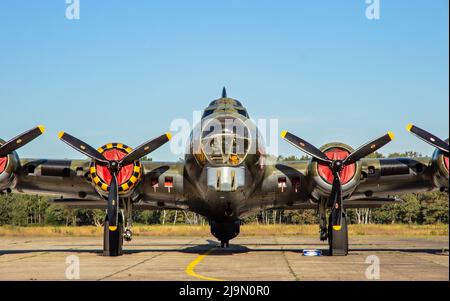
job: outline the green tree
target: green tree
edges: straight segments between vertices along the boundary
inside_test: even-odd
[[[309,160],[310,158],[309,156],[305,155],[298,157],[294,155],[289,156],[285,157],[280,155],[277,160],[280,162],[294,161]]]
[[[407,151],[403,153],[395,153],[389,154],[388,158],[413,158],[422,157],[422,154],[419,153],[414,151]]]
[[[45,214],[45,223],[49,225],[64,225],[66,222],[66,216],[65,208],[60,205],[54,204],[52,204],[46,209]]]
[[[385,158],[383,154],[378,152],[375,152],[367,156],[367,158],[379,158],[377,159],[381,158]]]

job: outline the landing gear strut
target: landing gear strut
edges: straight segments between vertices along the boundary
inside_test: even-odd
[[[125,228],[123,236],[125,241],[129,242],[130,241],[132,240],[132,233],[131,228],[130,230],[127,226],[127,228]]]
[[[123,215],[125,219],[124,223],[125,227],[123,235],[126,242],[127,241],[128,242],[132,240],[132,203],[130,198],[126,198],[125,200],[124,198],[124,204]]]
[[[341,221],[341,229],[337,230],[333,229],[331,219],[331,214],[329,218],[328,229],[329,256],[344,256],[348,255],[348,230],[345,213],[344,212]]]
[[[221,248],[229,248],[229,241],[227,240],[225,241],[221,241]]]
[[[328,232],[327,223],[326,210],[327,200],[321,198],[318,209],[319,213],[319,220],[320,240],[322,241],[326,241],[328,238]]]

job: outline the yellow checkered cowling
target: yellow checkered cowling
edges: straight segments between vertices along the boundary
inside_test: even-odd
[[[142,177],[142,165],[140,161],[135,161],[134,163],[132,176],[126,182],[122,184],[119,183],[119,194],[125,194],[134,188],[140,181]],[[104,193],[109,191],[109,186],[102,178],[97,175],[97,169],[95,161],[92,161],[90,167],[90,176],[93,183],[100,193]],[[126,145],[119,143],[110,143],[98,148],[98,150],[102,155],[106,150],[117,149],[121,150],[129,154],[132,150],[132,148]]]

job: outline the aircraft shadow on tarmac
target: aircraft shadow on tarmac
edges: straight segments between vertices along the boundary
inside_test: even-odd
[[[249,244],[245,245],[231,244],[229,248],[220,248],[218,242],[207,239],[207,244],[194,244],[190,243],[184,244],[172,244],[168,243],[160,244],[133,244],[134,247],[150,247],[140,249],[128,250],[124,249],[124,255],[142,253],[174,253],[205,254],[212,256],[230,255],[242,253],[255,252],[291,252],[301,254],[304,249],[317,249],[321,250],[323,255],[328,255],[328,248],[325,244],[319,247],[315,245],[285,244],[270,244],[266,243],[262,244]],[[440,248],[377,248],[376,246],[367,248],[368,244],[351,244],[349,255],[356,254],[360,252],[393,252],[420,253],[448,255],[448,248],[444,249]],[[55,247],[68,247],[59,249],[46,249],[0,250],[0,256],[11,254],[44,253],[92,253],[101,256],[103,251],[97,248],[95,249],[82,249],[88,246],[95,246],[93,245],[58,245]],[[159,248],[162,247],[184,247],[185,248]],[[255,247],[251,249],[249,246]]]

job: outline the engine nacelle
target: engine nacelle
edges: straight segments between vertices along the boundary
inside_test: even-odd
[[[120,171],[117,175],[117,178],[119,186],[119,195],[125,197],[131,195],[142,178],[142,164],[140,160],[122,167]],[[100,165],[93,161],[90,166],[90,176],[95,189],[102,195],[106,197],[108,194],[112,177],[107,167]],[[132,148],[120,143],[109,143],[99,148],[98,150],[107,160],[119,160],[131,152]]]
[[[439,188],[442,191],[449,191],[449,158],[444,156],[442,152],[443,151],[437,150],[433,153],[432,160],[434,168],[434,174],[433,179],[435,186]],[[447,141],[448,143],[448,138]]]
[[[17,168],[19,165],[19,158],[16,152],[14,152],[4,157],[0,157],[0,192],[9,189],[13,186],[14,186],[15,176],[15,172]],[[0,145],[1,145],[6,142],[0,139]]]
[[[312,160],[308,168],[308,172],[311,176],[312,181],[310,184],[312,187],[312,196],[317,199],[321,197],[327,197],[331,194],[333,178],[332,172],[329,166],[320,164],[313,160]],[[342,193],[344,197],[350,194],[355,190],[359,183],[361,178],[362,164],[359,162],[346,166],[340,174],[342,186]],[[344,160],[347,156],[355,150],[348,145],[341,143],[330,143],[321,147],[320,150],[326,154],[328,158],[335,160]]]

